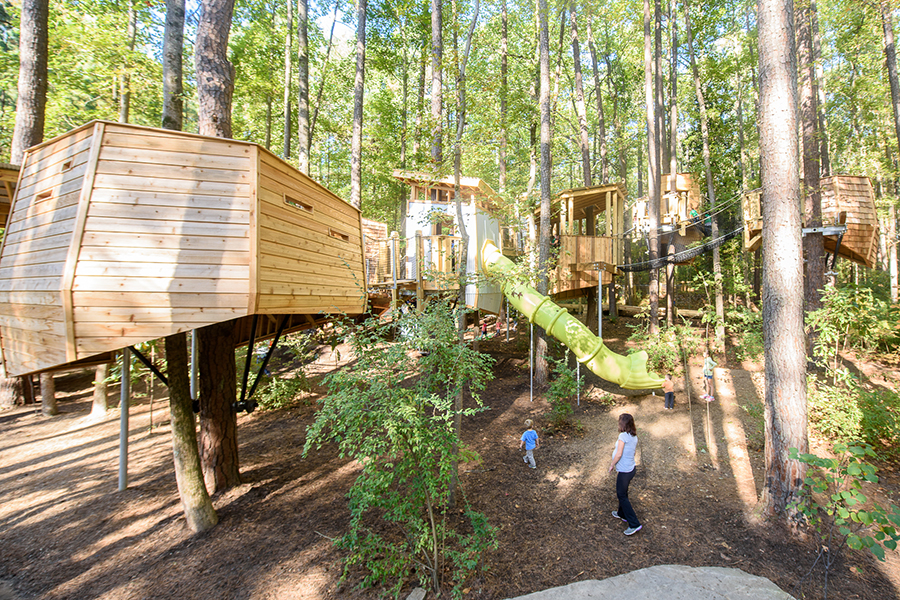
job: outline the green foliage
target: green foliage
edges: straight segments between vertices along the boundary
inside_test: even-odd
[[[830,287],[825,289],[823,296],[823,308],[807,314],[807,324],[816,330],[818,334],[815,346],[815,356],[820,365],[834,369],[837,363],[838,353],[851,347],[864,352],[871,352],[879,349],[887,350],[897,334],[897,322],[892,320],[888,304],[882,300],[878,299],[871,288],[847,285],[840,287]]]
[[[346,332],[353,349],[355,361],[325,379],[329,392],[321,404],[319,415],[306,434],[305,454],[329,442],[336,442],[341,456],[356,459],[363,470],[349,492],[350,528],[338,544],[348,551],[345,569],[360,565],[366,572],[363,585],[387,585],[396,596],[404,583],[413,576],[437,592],[449,584],[459,596],[462,584],[477,567],[485,550],[496,547],[494,530],[482,515],[465,506],[462,513],[447,511],[453,474],[458,461],[473,459],[472,453],[462,449],[454,421],[484,410],[479,395],[491,375],[489,358],[458,342],[455,312],[445,303],[431,303],[421,315],[410,313],[401,317],[398,330],[407,333],[399,342],[389,342],[393,325],[370,321]],[[474,406],[466,409],[454,404],[465,388],[470,391]]]
[[[738,360],[748,360],[752,361],[761,359],[764,351],[764,345],[762,327],[762,313],[753,311],[741,306],[738,306],[726,311],[729,332],[738,339],[734,349]]]
[[[562,359],[547,358],[552,366],[552,380],[546,393],[545,397],[552,407],[549,416],[549,423],[553,428],[558,430],[567,428],[573,424],[570,420],[573,413],[572,402],[583,385],[576,379],[576,371],[568,365],[569,354],[568,349]]]
[[[660,374],[670,373],[675,377],[683,376],[682,361],[682,354],[692,355],[700,346],[702,341],[693,327],[685,319],[682,324],[669,327],[661,326],[658,336],[649,335],[649,322],[646,318],[646,314],[642,313],[638,317],[638,323],[634,325],[628,325],[633,331],[628,340],[634,342],[639,346],[634,351],[641,350],[646,351],[648,355],[648,371]]]
[[[885,549],[895,550],[900,539],[900,508],[894,505],[884,508],[868,499],[863,492],[863,483],[877,484],[876,468],[863,460],[874,457],[873,449],[866,445],[847,445],[839,443],[832,448],[836,458],[821,458],[812,454],[800,454],[796,448],[790,448],[790,457],[803,463],[809,467],[798,498],[792,505],[806,520],[818,542],[819,550],[813,569],[822,560],[825,571],[825,588],[827,597],[827,580],[830,568],[845,545],[854,550],[866,549],[881,561],[885,561]]]

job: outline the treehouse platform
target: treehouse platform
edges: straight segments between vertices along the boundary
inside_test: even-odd
[[[0,345],[7,374],[20,375],[45,370],[179,332],[236,319],[239,339],[272,337],[279,328],[285,331],[315,326],[334,313],[363,314],[367,305],[361,217],[359,211],[264,148],[252,143],[96,120],[26,151],[0,252]]]
[[[846,229],[842,236],[826,235],[824,242],[826,251],[833,254],[837,250],[837,255],[870,268],[874,268],[876,264],[878,241],[878,224],[874,191],[867,176],[835,175],[821,179],[822,226],[845,225]],[[754,251],[761,246],[763,221],[762,214],[762,191],[758,189],[744,194],[742,201],[744,228],[744,246],[746,251]]]
[[[672,189],[672,178],[668,175],[662,175],[662,191],[659,222],[661,232],[674,232],[678,235],[676,244],[681,246],[698,241],[709,234],[708,217],[704,217],[703,202],[697,178],[691,173],[677,173],[674,193]],[[640,232],[648,232],[650,228],[648,200],[646,196],[637,200],[633,209],[633,227]]]
[[[550,274],[550,294],[556,298],[578,297],[587,289],[597,289],[600,276],[604,285],[613,283],[617,271],[616,266],[624,262],[624,214],[625,192],[620,184],[603,185],[571,189],[560,192],[553,201],[551,208],[551,254],[557,249],[557,266]],[[534,214],[535,224],[539,223],[539,211]]]

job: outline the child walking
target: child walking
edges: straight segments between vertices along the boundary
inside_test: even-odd
[[[708,402],[714,401],[713,390],[713,378],[714,372],[713,370],[717,365],[710,355],[708,348],[704,353],[704,362],[703,371],[706,387],[706,393],[702,398]]]
[[[524,444],[526,452],[523,458],[525,463],[529,465],[533,470],[537,467],[533,456],[533,451],[535,448],[539,448],[539,437],[537,433],[533,428],[533,423],[531,419],[527,419],[525,422],[526,430],[521,436],[519,448],[521,450]]]

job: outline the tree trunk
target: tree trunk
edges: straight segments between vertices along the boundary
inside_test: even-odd
[[[670,0],[669,7],[670,34],[671,44],[670,71],[670,113],[669,156],[670,194],[677,194],[677,114],[677,61],[678,57],[677,32],[677,14],[674,0]],[[669,262],[666,267],[666,316],[667,326],[673,327],[675,323],[676,292],[675,275],[675,263]],[[671,257],[675,254],[674,234],[668,240],[667,256]]]
[[[300,171],[309,176],[311,144],[311,130],[309,116],[309,71],[308,26],[308,0],[298,0],[297,30],[298,44],[298,162]]]
[[[185,13],[185,0],[166,0],[166,17],[163,50],[163,95],[162,128],[178,131],[182,130],[183,124],[183,70],[182,66],[183,36]]]
[[[442,0],[431,0],[431,34],[432,68],[431,114],[432,134],[431,157],[435,168],[439,170],[442,163],[442,57],[443,50],[442,33]]]
[[[508,89],[508,16],[506,0],[501,1],[501,39],[500,43],[501,65],[500,110],[500,134],[498,163],[499,177],[499,191],[502,196],[507,190],[507,113]]]
[[[218,518],[203,480],[198,449],[189,385],[186,334],[180,333],[165,338],[165,346],[168,369],[169,402],[171,421],[176,482],[188,526],[193,532],[197,533],[209,530],[217,524]]]
[[[41,402],[42,414],[45,416],[55,416],[59,414],[55,393],[55,384],[52,372],[42,372],[40,375],[41,397]]]
[[[659,135],[658,130],[656,82],[654,75],[654,57],[652,31],[652,19],[650,9],[650,0],[644,0],[644,66],[647,134],[648,142],[648,183],[649,259],[653,264],[659,257],[659,238],[658,234],[660,202],[660,170]],[[659,330],[659,305],[658,268],[654,266],[649,273],[649,297],[650,303],[649,330],[655,336]]]
[[[890,292],[891,302],[895,304],[900,300],[900,282],[898,282],[898,246],[897,227],[896,200],[892,199],[889,209],[888,232],[888,266],[890,281]]]
[[[810,0],[810,22],[812,34],[813,50],[813,62],[815,66],[815,86],[817,103],[817,126],[821,172],[821,176],[831,176],[831,170],[828,129],[827,125],[825,83],[824,71],[822,64],[821,41],[819,32],[816,0]]]
[[[684,4],[686,33],[695,90],[699,106],[703,149],[704,169],[712,224],[711,231],[711,238],[715,240],[718,236],[718,218],[716,212],[716,196],[711,167],[708,120],[705,102],[694,52],[689,10],[689,3]],[[724,348],[724,304],[720,254],[719,247],[713,247],[713,267],[715,287],[715,307],[716,313],[715,348]]]
[[[322,97],[327,79],[328,68],[330,63],[330,56],[333,46],[335,26],[338,19],[337,15],[340,3],[335,1],[335,10],[332,19],[332,24],[324,64],[322,68],[322,74],[318,92],[317,91],[316,100],[309,126],[309,131],[307,141],[307,153],[310,151],[314,133],[319,108],[322,102]],[[308,46],[307,48],[307,78],[308,76]],[[308,9],[307,11],[307,20],[308,18]]]
[[[119,113],[119,123],[129,123],[130,111],[131,90],[130,85],[131,55],[134,50],[136,38],[136,12],[133,4],[129,3],[127,10],[127,31],[126,29],[127,51],[123,66],[123,72],[121,80],[121,87]]]
[[[15,126],[11,147],[11,164],[21,164],[25,150],[43,140],[44,122],[48,76],[48,26],[49,4],[48,0],[22,0],[19,33],[19,71]]]
[[[795,7],[795,20],[797,28],[797,40],[799,67],[800,120],[803,154],[803,190],[805,201],[805,227],[822,227],[822,219],[820,185],[820,166],[817,98],[815,80],[815,68],[811,29],[810,0],[799,0]],[[820,233],[806,235],[803,239],[803,243],[806,255],[804,289],[805,310],[809,312],[822,308],[821,295],[824,284],[824,236]],[[811,331],[808,347],[808,355],[812,356],[816,333]]]
[[[200,418],[200,454],[206,487],[213,494],[240,484],[236,415],[233,405],[237,397],[234,350],[235,346],[234,321],[206,326],[195,331],[198,338]]]
[[[547,0],[538,0],[539,25],[540,84],[539,95],[540,129],[540,232],[538,259],[538,274],[537,291],[546,295],[549,287],[551,189],[551,176],[552,168],[551,145],[550,76],[548,9]],[[548,377],[547,348],[546,334],[539,329],[534,361],[535,369],[535,379],[538,386],[542,387],[547,383]]]
[[[197,29],[195,49],[195,65],[198,99],[198,116],[199,134],[224,138],[232,138],[231,108],[234,85],[234,68],[227,58],[228,38],[232,20],[234,0],[201,0],[201,11]]]
[[[586,115],[582,69],[581,64],[581,54],[577,26],[577,13],[575,1],[572,0],[570,14],[571,39],[574,69],[575,97],[576,112],[579,126],[580,136],[579,140],[581,150],[583,185],[587,187],[592,186],[592,182],[589,133]]]
[[[801,286],[803,270],[800,234],[800,184],[798,172],[797,93],[792,6],[791,0],[758,0],[760,87],[760,145],[763,203],[763,324],[766,380],[765,387],[765,440],[766,476],[759,510],[768,516],[784,512],[799,493],[805,473],[804,463],[789,459],[789,448],[797,448],[801,454],[808,452],[806,398],[806,359]]]
[[[95,367],[94,387],[93,392],[91,416],[96,418],[105,415],[108,409],[108,385],[106,380],[109,374],[109,363],[104,363]]]
[[[350,202],[357,209],[361,208],[362,170],[361,162],[362,158],[362,137],[364,106],[365,57],[366,45],[366,0],[358,0],[357,19],[356,66],[354,93],[353,130],[351,148],[351,179]]]
[[[597,108],[598,122],[596,135],[599,141],[599,149],[601,168],[600,184],[604,184],[608,182],[608,166],[606,136],[605,125],[605,118],[602,97],[602,89],[600,81],[598,63],[594,42],[594,38],[592,28],[592,20],[589,15],[587,25],[588,43],[591,57],[595,89],[595,97]]]
[[[286,17],[286,26],[284,56],[284,75],[283,79],[284,83],[283,108],[284,119],[283,128],[283,157],[286,161],[290,158],[292,133],[291,118],[292,113],[291,96],[292,65],[293,27],[293,0],[288,0],[286,3],[287,12]]]

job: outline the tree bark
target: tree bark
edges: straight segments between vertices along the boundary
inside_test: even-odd
[[[353,128],[351,148],[351,180],[350,203],[357,209],[361,208],[362,164],[362,137],[364,106],[365,61],[366,41],[366,10],[367,0],[358,0],[357,19],[356,68],[354,87],[354,99]]]
[[[197,445],[196,433],[189,385],[186,334],[180,333],[165,338],[165,346],[168,369],[169,402],[171,421],[176,482],[188,526],[193,532],[197,533],[209,530],[217,524],[218,518],[203,480]]]
[[[213,494],[240,484],[236,415],[233,405],[237,396],[234,351],[235,345],[234,322],[225,322],[203,327],[194,332],[198,336],[200,421],[200,455],[206,488]]]
[[[310,167],[311,133],[309,115],[310,111],[309,102],[309,65],[308,20],[308,0],[298,0],[297,30],[298,44],[298,162],[300,171],[308,175]]]
[[[121,80],[121,85],[119,119],[119,123],[128,123],[130,116],[130,103],[131,99],[130,76],[131,65],[130,63],[131,55],[134,50],[136,39],[136,23],[137,15],[133,4],[129,3],[127,8],[126,55],[123,66],[123,72]]]
[[[292,127],[291,120],[292,111],[291,98],[292,63],[293,29],[293,0],[287,0],[286,5],[287,12],[286,17],[286,26],[284,54],[284,73],[283,80],[284,84],[283,107],[284,120],[283,127],[283,157],[286,161],[290,158],[291,150]]]
[[[599,149],[601,173],[600,176],[600,183],[604,184],[608,182],[608,165],[604,110],[602,96],[602,88],[600,80],[598,63],[592,27],[592,20],[589,15],[587,26],[588,41],[591,58],[595,90],[595,99],[597,108],[598,122],[596,135],[599,141]]]
[[[106,380],[109,374],[109,363],[104,363],[95,367],[94,387],[93,391],[91,416],[96,418],[105,415],[108,409],[108,385]]]
[[[52,372],[42,372],[40,375],[41,397],[41,402],[42,414],[45,416],[55,416],[59,414],[55,393],[55,384]]]
[[[442,32],[442,0],[431,0],[431,36],[432,70],[431,110],[432,132],[431,157],[435,168],[439,170],[442,163],[442,58],[443,51]]]
[[[582,166],[583,185],[587,187],[592,186],[591,162],[590,153],[590,143],[585,105],[583,79],[581,61],[581,53],[577,27],[577,17],[576,2],[572,0],[570,14],[571,39],[574,70],[575,97],[576,113],[579,125]]]
[[[892,199],[889,209],[889,216],[887,233],[888,241],[888,266],[890,281],[890,292],[891,302],[895,304],[900,300],[900,281],[898,281],[898,242],[897,227],[896,200]]]
[[[803,186],[806,227],[822,227],[820,183],[820,165],[817,96],[816,92],[814,56],[811,29],[810,0],[799,0],[795,6],[795,19],[797,27],[797,41],[799,65],[800,120],[803,154]],[[804,250],[806,255],[804,289],[805,308],[807,312],[822,308],[821,295],[824,284],[824,236],[820,233],[806,235],[803,239]],[[808,355],[812,356],[815,332],[811,331],[808,347]]]
[[[312,142],[319,109],[322,102],[322,98],[327,78],[328,69],[330,62],[330,57],[333,46],[335,27],[338,17],[339,2],[335,2],[335,10],[332,19],[332,24],[325,58],[323,66],[321,79],[310,123],[307,144],[308,152],[311,147]]]
[[[799,493],[805,473],[804,463],[789,459],[789,449],[793,447],[803,453],[808,452],[806,398],[806,359],[801,286],[803,270],[800,234],[800,184],[797,166],[799,157],[797,135],[797,89],[792,0],[758,0],[760,87],[760,145],[763,203],[763,324],[766,378],[765,389],[765,440],[766,476],[759,510],[768,516],[784,512]]]
[[[182,130],[183,124],[183,73],[182,62],[184,21],[185,17],[185,0],[166,0],[166,16],[163,51],[163,99],[162,128],[178,131]]]
[[[202,0],[195,47],[195,66],[198,96],[198,117],[199,133],[203,135],[226,138],[232,138],[231,106],[234,87],[234,68],[227,58],[228,37],[232,21],[234,0]]]
[[[649,259],[651,263],[657,260],[659,255],[659,238],[658,234],[660,202],[660,161],[657,107],[656,78],[654,74],[654,57],[652,31],[652,18],[650,10],[650,0],[644,0],[644,64],[647,136],[648,142],[648,185]],[[658,268],[654,267],[649,271],[649,298],[650,302],[649,331],[653,336],[659,332],[659,307]]]
[[[695,58],[690,21],[689,5],[686,1],[684,6],[686,34],[696,95],[699,106],[704,167],[712,225],[711,230],[712,239],[718,239],[718,218],[716,212],[716,206],[717,202],[711,167],[711,158],[709,138],[708,117],[698,69]],[[715,307],[717,320],[715,331],[715,348],[723,348],[725,331],[724,326],[724,304],[720,252],[716,246],[713,250],[713,266],[715,289]]]
[[[547,0],[538,0],[539,26],[539,58],[540,79],[539,100],[540,122],[540,232],[538,259],[538,274],[537,291],[546,295],[549,287],[550,239],[551,181],[552,166],[551,143],[551,118],[548,7]],[[536,382],[539,387],[546,385],[548,378],[547,347],[546,333],[539,329],[534,361]]]
[[[508,90],[508,13],[506,0],[501,1],[501,40],[500,44],[501,62],[500,112],[500,135],[498,164],[499,174],[499,191],[502,195],[506,192],[507,182],[507,112]]]
[[[11,164],[21,164],[25,150],[43,140],[45,110],[48,79],[48,30],[49,4],[48,0],[23,0],[21,6],[19,45],[19,71],[15,126],[11,146]]]
[[[678,55],[677,32],[677,11],[674,0],[669,1],[669,14],[671,47],[670,68],[670,92],[669,96],[670,110],[669,158],[670,194],[677,194],[677,117],[678,113],[677,104],[677,59]],[[667,310],[666,314],[667,326],[673,327],[675,323],[676,290],[675,277],[675,263],[669,262],[666,268],[666,302]],[[668,240],[667,256],[671,256],[675,253],[674,234]]]

